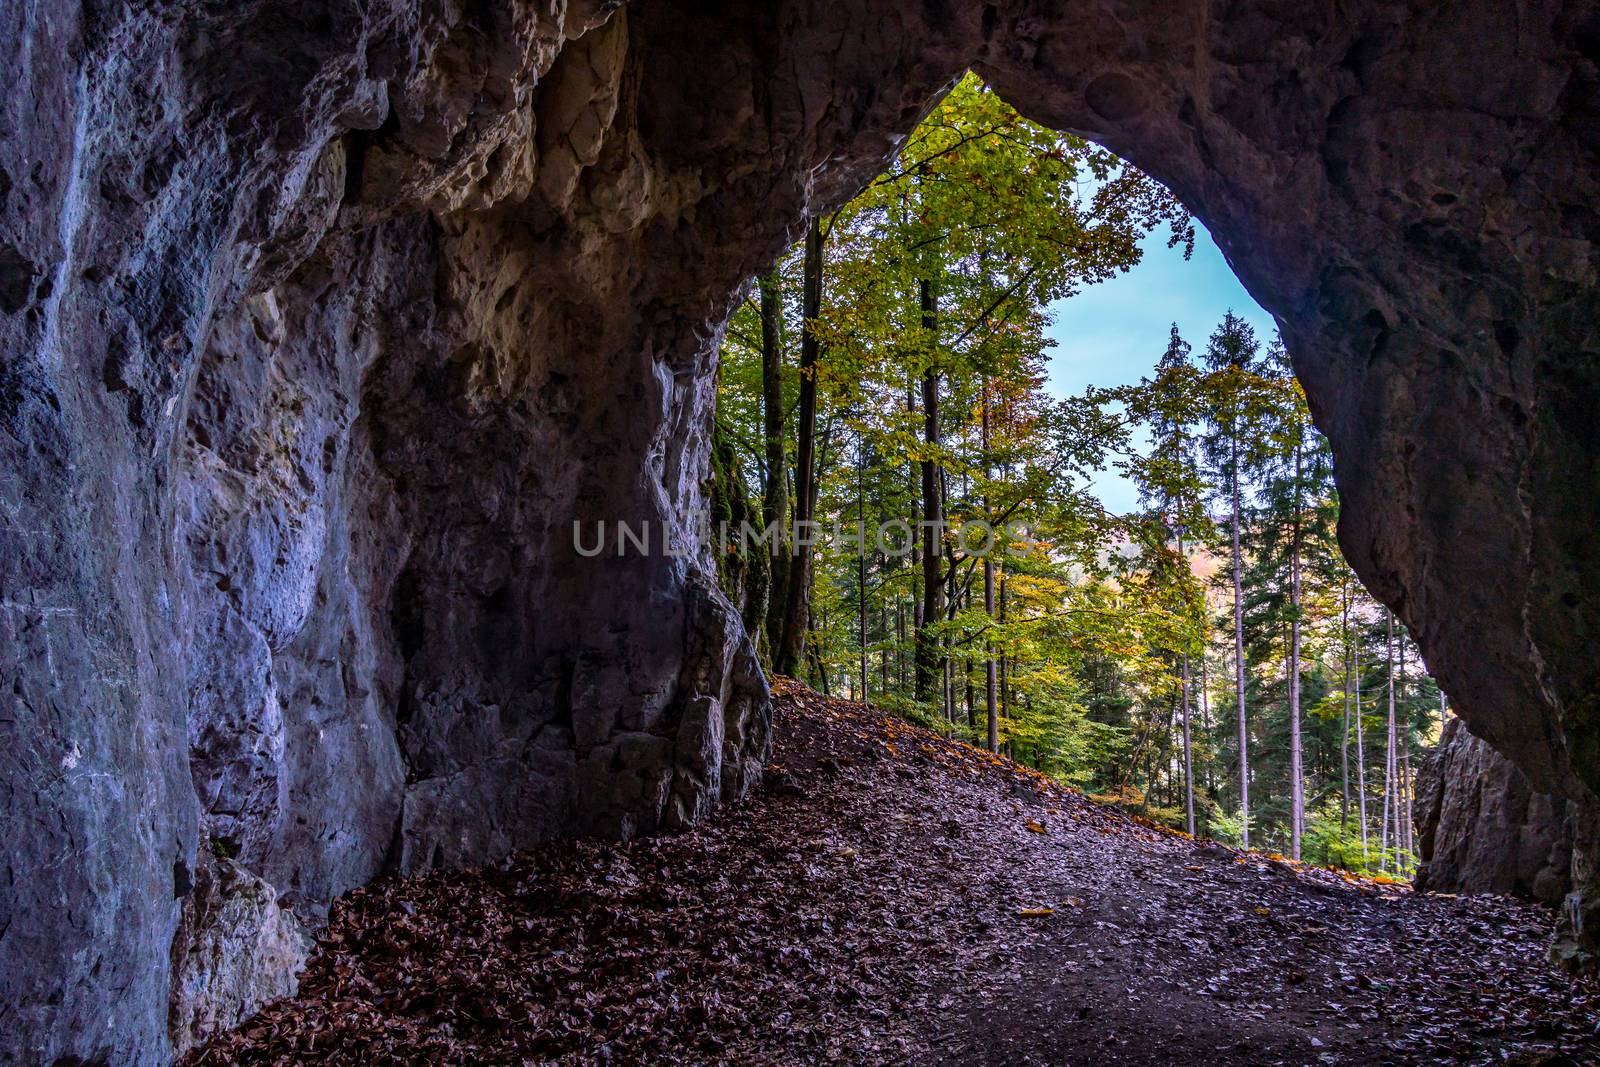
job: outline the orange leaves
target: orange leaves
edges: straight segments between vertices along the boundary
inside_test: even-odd
[[[1047,833],[1047,829],[1043,823],[1036,819],[1028,819],[1025,824],[1025,828],[1035,833],[1042,834]]]
[[[1080,908],[1084,906],[1084,900],[1077,896],[1068,896],[1054,905],[1048,905],[1020,908],[1017,913],[1019,917],[1029,918],[1038,917],[1045,917],[1055,914],[1060,908]]]

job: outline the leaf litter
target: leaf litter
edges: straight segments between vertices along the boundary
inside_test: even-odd
[[[185,1064],[790,1064],[1260,1063],[1267,1064],[1600,1063],[1600,993],[1546,963],[1551,913],[1507,898],[1432,896],[1179,835],[1099,805],[1033,771],[858,705],[777,680],[772,761],[756,794],[686,833],[617,843],[561,840],[486,867],[380,880],[337,901],[297,993],[189,1054]]]

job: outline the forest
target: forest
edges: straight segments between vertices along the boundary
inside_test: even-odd
[[[728,324],[721,357],[711,499],[723,533],[718,566],[769,668],[1015,759],[1089,795],[1188,834],[1365,874],[1404,879],[1415,867],[1411,804],[1416,769],[1451,714],[1406,628],[1364,590],[1336,543],[1339,503],[1327,442],[1317,430],[1283,344],[1228,312],[1206,338],[1171,335],[1136,384],[1055,396],[1047,381],[1052,315],[1078,292],[1138,265],[1147,234],[1192,251],[1196,223],[1161,184],[1090,142],[1033,125],[970,74],[919,124],[892,165],[839,211],[811,219],[803,239],[751,288]],[[1095,496],[1096,475],[1110,469],[1138,486],[1138,508],[1117,514]],[[729,531],[779,531],[763,541]]]

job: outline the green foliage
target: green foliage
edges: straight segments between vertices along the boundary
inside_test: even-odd
[[[1172,827],[1184,826],[1183,694],[1187,690],[1197,829],[1230,843],[1240,840],[1226,521],[1236,495],[1242,512],[1247,635],[1245,696],[1251,711],[1251,844],[1286,851],[1289,785],[1286,628],[1299,621],[1305,793],[1311,802],[1303,853],[1314,862],[1403,870],[1410,857],[1377,856],[1388,704],[1376,695],[1386,676],[1376,612],[1340,555],[1333,532],[1338,509],[1328,455],[1279,341],[1265,345],[1230,312],[1198,355],[1176,329],[1140,384],[1061,397],[1046,390],[1052,305],[1137,264],[1143,237],[1163,228],[1171,245],[1193,246],[1193,221],[1168,192],[1100,147],[1029,123],[970,75],[927,117],[885,172],[822,224],[825,264],[821,312],[809,325],[818,339],[817,516],[824,524],[869,530],[865,559],[853,543],[825,542],[815,549],[808,681],[859,695],[864,653],[870,699],[912,720],[981,745],[987,743],[986,665],[995,663],[1001,749],[1037,768]],[[781,298],[783,469],[766,469],[759,301],[752,296],[733,313],[722,352],[715,479],[742,478],[754,502],[774,477],[792,484],[802,261],[797,250],[782,258],[768,282]],[[888,521],[914,525],[921,509],[923,461],[935,463],[943,510],[955,528],[938,546],[947,610],[921,627],[948,666],[948,689],[926,702],[913,697],[922,564],[875,544],[870,533]],[[1413,660],[1396,698],[1400,728],[1417,752],[1437,728],[1437,692]],[[1370,839],[1361,851],[1354,782],[1341,784],[1342,755],[1360,725],[1367,760]],[[1140,486],[1140,507],[1131,515],[1110,515],[1090,489],[1097,474],[1114,464]],[[1032,551],[1003,536],[989,551],[962,538],[962,524],[1025,522]],[[940,440],[926,441],[921,392],[931,374],[940,402]],[[1287,594],[1290,549],[1302,560],[1300,608]],[[984,562],[993,564],[995,604],[985,603]],[[1361,711],[1345,726],[1357,681],[1363,686]]]
[[[1241,813],[1236,810],[1231,813],[1224,811],[1218,806],[1211,811],[1209,821],[1209,833],[1212,838],[1220,842],[1237,847],[1241,844],[1243,820]]]

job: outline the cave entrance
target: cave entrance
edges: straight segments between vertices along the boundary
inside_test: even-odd
[[[821,690],[871,702],[1085,790],[1120,808],[1177,830],[1366,874],[1410,877],[1419,851],[1411,817],[1418,766],[1440,739],[1451,713],[1407,629],[1362,587],[1334,536],[1339,510],[1329,445],[1316,428],[1274,322],[1239,284],[1210,235],[1163,185],[1098,145],[1029,122],[971,74],[916,127],[898,158],[846,205],[817,220],[734,312],[722,351],[715,451],[724,583],[771,666]],[[788,552],[732,535],[742,524],[789,527]]]

